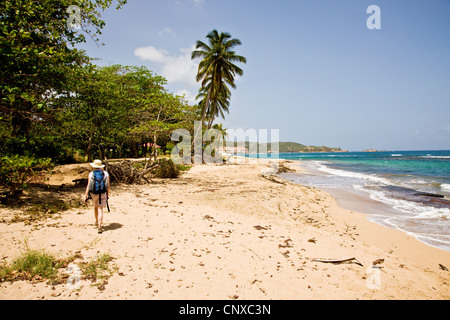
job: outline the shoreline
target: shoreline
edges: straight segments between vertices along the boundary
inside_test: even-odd
[[[31,249],[44,249],[60,256],[79,251],[85,261],[99,253],[110,253],[117,271],[111,277],[102,291],[86,280],[82,280],[80,290],[71,290],[64,285],[51,286],[42,281],[34,283],[23,281],[0,283],[0,299],[119,299],[218,300],[237,299],[241,300],[364,299],[450,299],[449,272],[440,269],[439,264],[450,267],[450,253],[424,244],[398,230],[391,230],[368,220],[364,214],[343,209],[331,195],[318,189],[294,184],[282,179],[261,176],[261,172],[270,169],[270,163],[249,164],[235,165],[196,165],[176,180],[155,180],[153,184],[140,186],[112,186],[110,199],[111,213],[105,213],[105,232],[100,236],[92,226],[93,215],[91,206],[67,211],[57,220],[50,220],[28,225],[21,223],[0,223],[0,262],[9,263],[22,249],[21,243],[26,238]],[[363,266],[352,263],[333,264],[319,262],[315,259],[347,259],[355,257]],[[3,220],[7,222],[13,212],[1,207]],[[378,259],[385,259],[379,268],[372,267],[372,263]],[[372,286],[374,280],[379,280],[379,287]],[[288,167],[294,167],[292,163],[284,162]],[[56,176],[53,183],[61,183]]]
[[[420,242],[435,248],[449,252],[450,252],[450,246],[448,245],[440,244],[439,239],[429,238],[422,234],[415,234],[413,230],[408,229],[404,229],[397,225],[390,222],[393,219],[399,219],[404,213],[396,210],[389,204],[372,199],[368,193],[342,187],[313,186],[333,196],[336,200],[339,206],[347,210],[359,212],[367,217],[368,220],[385,228],[397,230],[415,238]],[[294,174],[300,174],[304,175],[317,173],[310,172],[305,166],[305,163],[299,160],[290,160],[301,169],[299,172],[295,172]],[[293,183],[302,185],[302,181],[296,181],[286,173],[282,177]],[[413,221],[411,224],[410,228],[413,228]]]
[[[376,245],[383,247],[383,249],[388,250],[390,245],[398,248],[400,255],[407,259],[411,259],[418,263],[424,264],[429,266],[428,256],[417,252],[409,246],[416,244],[422,250],[428,251],[427,248],[429,248],[429,253],[434,257],[438,257],[442,254],[450,256],[450,252],[446,250],[421,241],[406,231],[396,228],[384,225],[373,216],[377,212],[369,213],[365,213],[365,209],[364,204],[370,201],[370,205],[379,206],[374,210],[383,210],[383,207],[388,207],[386,204],[377,202],[369,198],[359,199],[355,199],[358,196],[345,194],[343,190],[341,197],[337,194],[341,191],[328,188],[312,187],[331,196],[341,210],[349,212],[354,215],[352,218],[357,218],[360,227],[364,227],[366,234],[364,240]],[[309,174],[302,165],[301,161],[293,160],[288,160],[294,163],[294,167],[299,166],[300,170],[295,172],[297,174]],[[376,235],[379,233],[386,235],[389,240],[384,239]],[[394,244],[397,240],[399,244]],[[295,182],[289,181],[290,182],[296,184]],[[350,199],[353,196],[354,198]]]

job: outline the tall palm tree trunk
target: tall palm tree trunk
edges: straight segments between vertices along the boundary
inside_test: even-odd
[[[194,147],[195,149],[195,141],[201,140],[201,145],[200,143],[201,150],[203,146],[203,138],[202,131],[203,121],[204,123],[206,117],[206,113],[208,109],[210,102],[209,100],[211,96],[211,87],[208,92],[208,95],[206,100],[205,105],[202,112],[201,123],[201,124],[198,128],[194,133],[194,138],[192,142],[191,143],[191,150],[194,150],[194,151],[194,155],[195,153]],[[202,163],[203,161],[203,155],[201,152],[202,158]],[[200,138],[199,136],[200,133]]]

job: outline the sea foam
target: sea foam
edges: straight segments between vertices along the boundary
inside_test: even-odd
[[[429,154],[425,156],[420,156],[420,158],[424,158],[437,159],[450,159],[450,156],[434,156]]]
[[[368,189],[362,186],[356,186],[355,184],[354,188],[360,191],[368,192],[371,199],[387,204],[399,211],[410,214],[408,218],[413,219],[450,219],[450,208],[439,208],[428,206],[421,205],[414,202],[402,199],[396,199],[387,195],[384,191],[371,189]]]
[[[330,174],[345,177],[354,178],[380,183],[387,185],[391,185],[390,181],[384,178],[379,177],[375,175],[365,174],[363,173],[353,172],[327,167],[325,164],[325,162],[317,161],[317,165],[319,170]]]

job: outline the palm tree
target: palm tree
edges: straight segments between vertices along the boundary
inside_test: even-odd
[[[203,123],[207,114],[209,115],[209,119],[208,128],[210,128],[215,117],[220,114],[224,118],[224,112],[228,112],[229,102],[231,94],[229,87],[230,85],[234,90],[236,87],[234,80],[235,75],[243,76],[243,70],[233,63],[237,62],[246,63],[246,58],[238,55],[232,49],[237,45],[241,45],[240,39],[233,39],[229,33],[225,32],[219,34],[217,30],[212,30],[206,37],[210,43],[208,45],[201,41],[197,41],[196,48],[192,53],[191,59],[201,58],[196,79],[197,82],[201,81],[201,88],[197,97],[202,99],[200,105],[203,109],[202,112],[201,123]],[[195,137],[199,134],[196,132]]]
[[[214,129],[218,130],[222,140],[225,140],[228,135],[227,130],[228,129],[223,128],[223,124],[215,124],[211,127]]]
[[[220,115],[224,120],[225,116],[224,112],[229,113],[230,98],[231,94],[228,88],[223,87],[218,96],[213,99],[210,99],[208,107],[206,107],[206,99],[209,91],[210,83],[206,87],[202,87],[199,94],[197,95],[196,99],[200,101],[199,105],[202,111],[206,109],[205,117],[209,119],[207,129],[211,128],[212,124],[216,117]]]

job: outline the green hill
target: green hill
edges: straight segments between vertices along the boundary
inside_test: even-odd
[[[348,152],[347,150],[343,150],[340,148],[335,148],[323,146],[307,146],[299,143],[293,142],[279,142],[279,153],[303,153],[326,152]],[[259,144],[255,142],[245,142],[245,147],[249,152],[253,152],[255,149],[257,153],[266,150],[271,153],[272,149],[271,143],[263,143]],[[237,145],[237,143],[234,144]]]
[[[299,143],[293,142],[280,142],[279,145],[279,152],[282,153],[290,153],[288,152],[295,153],[317,152],[344,152],[346,151],[339,148],[335,148],[324,146],[307,146]],[[271,149],[271,143],[267,144],[267,150],[270,151]]]

